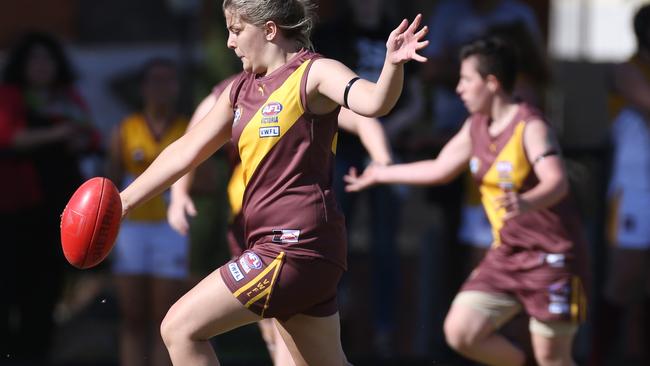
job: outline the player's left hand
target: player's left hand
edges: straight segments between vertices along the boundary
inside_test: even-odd
[[[409,26],[408,19],[404,19],[396,29],[391,32],[386,44],[387,50],[387,60],[395,65],[402,64],[410,60],[414,60],[420,62],[426,62],[427,58],[420,55],[416,52],[428,45],[428,40],[421,41],[428,31],[428,26],[424,26],[416,32],[421,22],[422,15],[418,14]]]
[[[524,199],[518,193],[514,191],[505,191],[504,194],[495,198],[495,204],[498,209],[505,209],[506,213],[502,219],[507,220],[529,211],[530,211],[531,207],[529,203]]]

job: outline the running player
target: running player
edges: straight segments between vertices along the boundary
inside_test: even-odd
[[[516,72],[516,58],[512,48],[498,38],[481,39],[466,46],[461,51],[461,72],[457,90],[470,114],[463,127],[446,145],[436,159],[384,167],[372,166],[359,177],[353,169],[346,178],[348,190],[355,191],[379,183],[442,184],[462,173],[467,164],[479,185],[483,204],[492,225],[494,242],[486,256],[468,279],[455,299],[445,321],[445,335],[450,346],[468,358],[490,365],[523,365],[526,359],[525,353],[495,331],[523,308],[530,317],[530,328],[536,361],[541,365],[572,365],[571,344],[579,322],[584,317],[585,303],[581,278],[586,247],[579,234],[581,228],[576,210],[569,204],[567,196],[569,186],[557,143],[550,128],[539,113],[526,104],[513,98],[512,93]]]
[[[309,31],[311,27],[313,6],[307,0],[279,1],[224,0],[223,7],[229,33],[228,44],[242,61],[245,72],[227,87],[207,116],[186,134],[166,149],[142,175],[121,193],[125,214],[167,187],[213,153],[230,137],[240,151],[245,188],[242,205],[247,249],[240,258],[234,259],[207,277],[174,304],[161,324],[161,333],[175,365],[219,365],[218,360],[207,340],[213,336],[266,317],[278,318],[281,334],[298,365],[342,365],[347,363],[340,341],[340,328],[336,302],[337,283],[346,267],[346,237],[344,223],[331,190],[333,151],[337,126],[336,119],[342,105],[363,116],[379,116],[389,112],[400,95],[403,78],[403,64],[409,60],[426,61],[417,52],[428,44],[420,40],[426,35],[426,27],[419,30],[420,14],[410,25],[406,19],[389,35],[384,69],[377,83],[357,78],[354,73],[338,61],[323,58],[310,51]]]

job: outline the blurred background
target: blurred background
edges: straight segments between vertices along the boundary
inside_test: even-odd
[[[611,91],[611,65],[628,60],[637,50],[631,19],[644,0],[549,0],[457,1],[468,5],[460,11],[449,5],[457,0],[322,0],[318,2],[319,21],[313,35],[316,51],[340,60],[369,80],[380,72],[387,35],[403,19],[421,12],[431,28],[428,64],[408,65],[403,96],[395,110],[382,120],[398,162],[434,157],[463,120],[463,113],[452,99],[458,72],[456,55],[461,43],[488,31],[510,36],[519,45],[524,65],[522,94],[546,113],[560,139],[589,240],[593,278],[590,318],[580,331],[573,351],[579,364],[585,364],[592,349],[592,332],[607,267],[606,204],[611,155],[609,95]],[[383,192],[338,197],[347,214],[350,238],[349,269],[341,285],[339,298],[343,345],[351,362],[357,365],[472,365],[446,347],[441,325],[452,298],[476,259],[461,234],[463,204],[468,196],[463,177],[442,188],[389,187]],[[219,1],[207,0],[25,0],[3,2],[0,17],[0,62],[6,82],[11,51],[30,32],[43,32],[61,43],[75,77],[68,86],[89,130],[71,157],[82,179],[105,174],[105,166],[111,131],[130,113],[140,107],[138,82],[143,64],[154,58],[170,59],[176,64],[179,87],[177,111],[187,117],[217,83],[241,69],[238,61],[225,45],[227,35]],[[22,231],[1,242],[15,255],[2,261],[7,271],[2,277],[3,325],[17,332],[28,329],[23,341],[0,340],[0,365],[118,365],[120,312],[109,258],[96,268],[80,271],[64,262],[57,237],[44,238],[50,250],[26,247],[19,235],[40,230],[38,220],[20,227],[13,219],[32,214],[13,194],[1,190],[3,230]],[[198,275],[221,265],[228,259],[225,235],[226,209],[226,156],[218,154],[211,160],[217,172],[209,177],[208,199],[220,206],[208,218],[219,230],[191,235],[191,240],[216,248]],[[258,328],[250,325],[213,340],[224,365],[270,365]],[[649,340],[632,320],[621,324],[621,339],[607,357],[619,366],[622,359],[640,360]],[[337,157],[338,172],[369,162],[356,137],[342,134]],[[5,141],[1,141],[0,158],[5,160],[2,180],[21,171]],[[51,202],[50,221],[64,208]],[[53,173],[44,184],[53,186],[62,175]],[[27,298],[31,306],[20,308],[18,298]],[[42,297],[27,295],[44,292],[50,293]],[[24,330],[31,319],[39,320]]]

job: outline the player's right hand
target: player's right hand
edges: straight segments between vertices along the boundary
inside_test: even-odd
[[[378,182],[377,177],[377,173],[378,169],[381,169],[381,166],[374,164],[370,164],[364,171],[361,175],[358,175],[357,171],[355,167],[351,167],[348,173],[342,178],[346,184],[345,188],[346,192],[355,192],[363,190],[369,187],[374,185]]]
[[[193,217],[197,215],[197,212],[193,202],[189,194],[177,194],[173,195],[167,211],[167,216],[168,222],[173,229],[182,235],[187,235],[189,228],[188,216]]]

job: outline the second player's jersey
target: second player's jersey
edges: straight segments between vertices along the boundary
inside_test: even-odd
[[[147,169],[147,168],[166,147],[184,134],[188,123],[187,119],[180,117],[176,118],[160,136],[154,136],[144,114],[136,113],[125,118],[121,123],[119,128],[121,147],[121,158],[125,173],[125,178],[121,186],[126,186]],[[167,205],[161,194],[131,211],[127,217],[132,220],[147,221],[166,220]]]
[[[537,112],[525,103],[521,103],[518,112],[506,129],[496,136],[491,136],[488,131],[489,121],[487,117],[479,115],[472,115],[470,131],[472,142],[472,157],[470,161],[470,169],[479,186],[484,207],[493,229],[494,246],[513,253],[524,251],[531,253],[562,253],[568,255],[574,254],[574,246],[581,244],[580,227],[577,211],[567,198],[552,207],[527,212],[509,220],[504,221],[505,210],[496,208],[495,199],[507,190],[513,190],[521,194],[537,185],[538,179],[526,154],[523,137],[526,124],[533,119],[543,120]]]
[[[346,237],[343,216],[338,208],[332,187],[334,154],[336,139],[338,108],[327,115],[312,115],[305,107],[305,88],[308,73],[313,61],[320,56],[303,49],[284,65],[270,74],[262,76],[246,73],[233,82],[230,96],[234,111],[234,121],[232,139],[239,151],[243,180],[245,185],[242,206],[247,247],[263,244],[273,244],[285,251],[288,256],[319,257],[345,268],[346,264]],[[258,250],[263,250],[264,246],[258,246]]]

